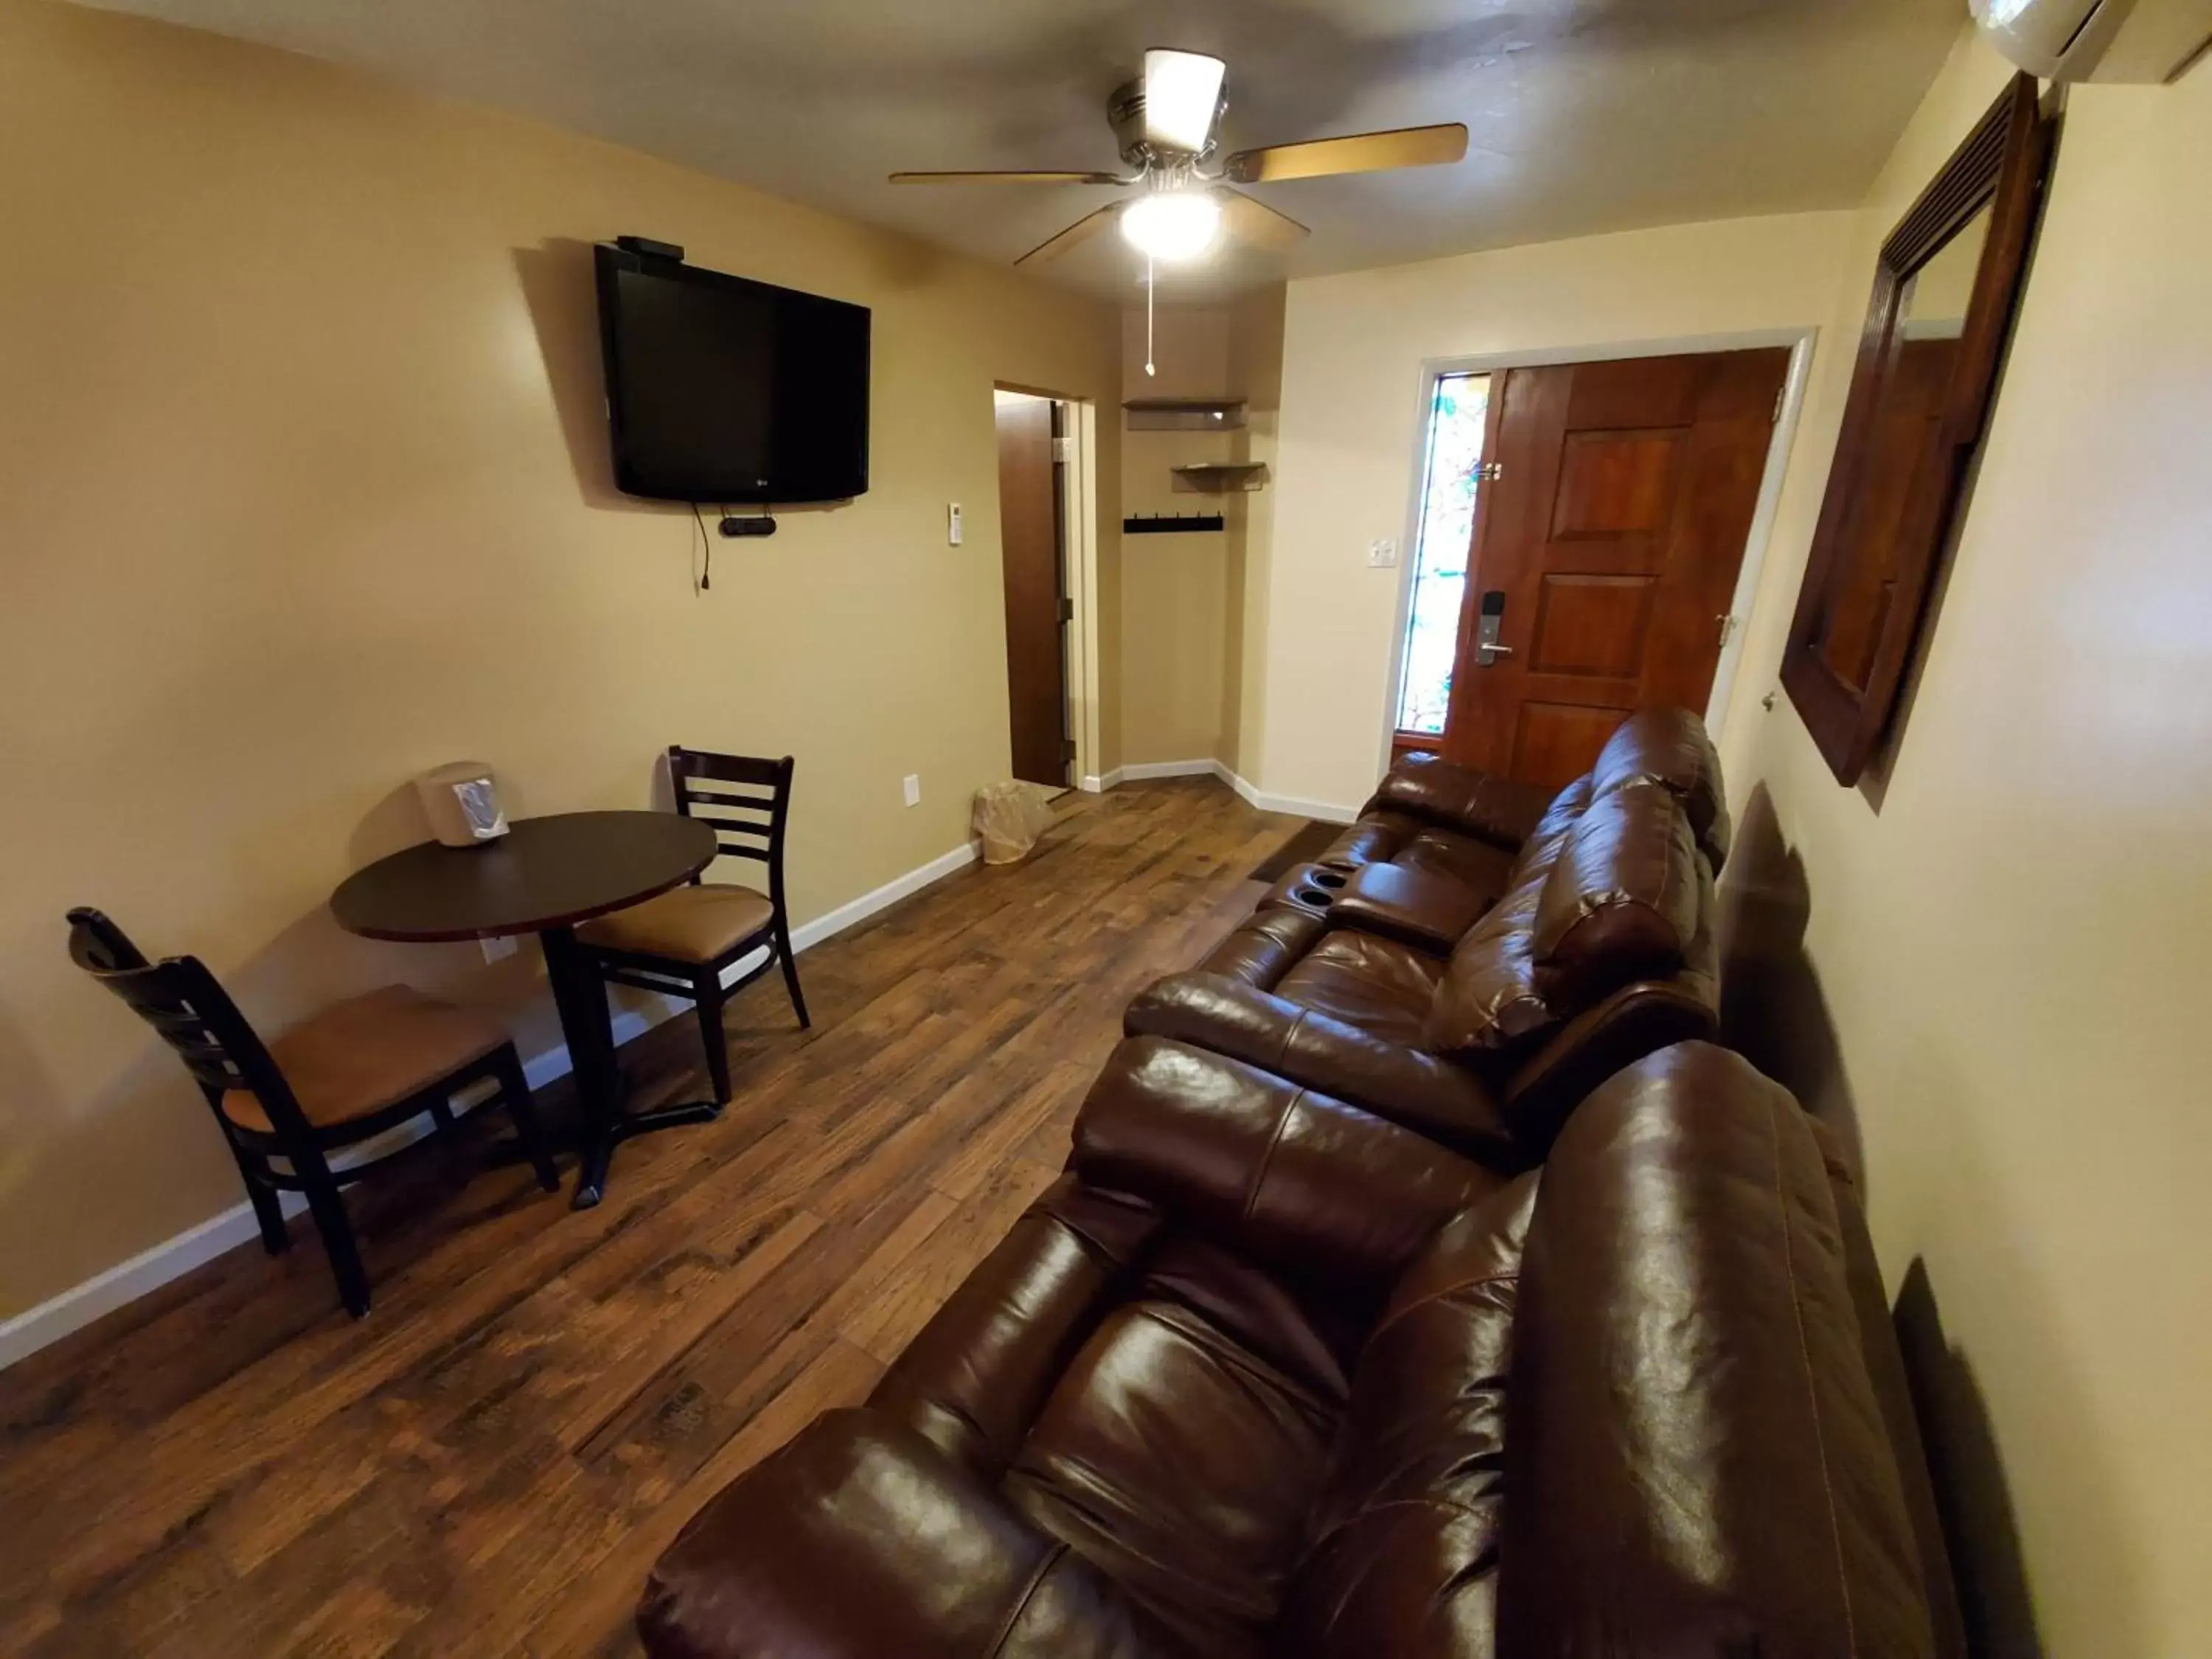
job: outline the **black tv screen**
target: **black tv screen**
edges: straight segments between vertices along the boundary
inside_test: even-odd
[[[871,313],[865,307],[693,267],[674,259],[599,244],[596,268],[615,476],[618,489],[632,495],[698,503],[797,503],[848,499],[867,489]]]

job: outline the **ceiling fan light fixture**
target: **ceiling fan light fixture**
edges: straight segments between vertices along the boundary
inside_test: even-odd
[[[1130,204],[1121,215],[1120,231],[1129,244],[1150,258],[1166,264],[1199,258],[1212,246],[1219,236],[1223,215],[1219,200],[1209,191],[1158,191]]]
[[[1226,70],[1223,60],[1208,55],[1154,48],[1145,53],[1143,80],[1145,137],[1153,145],[1196,156],[1206,149],[1219,104]]]

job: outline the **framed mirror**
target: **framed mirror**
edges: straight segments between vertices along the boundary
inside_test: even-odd
[[[1921,631],[1939,553],[1948,538],[1971,457],[1985,424],[2002,350],[2016,302],[2051,150],[2052,125],[2039,112],[2036,81],[2019,75],[1896,226],[1881,250],[1838,444],[1783,662],[1784,686],[1839,782],[1855,784],[1887,729]]]

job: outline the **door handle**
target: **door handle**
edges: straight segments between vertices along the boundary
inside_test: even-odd
[[[1498,643],[1505,601],[1504,591],[1493,589],[1484,592],[1481,599],[1475,647],[1476,663],[1480,666],[1490,666],[1500,658],[1513,655],[1512,649]]]

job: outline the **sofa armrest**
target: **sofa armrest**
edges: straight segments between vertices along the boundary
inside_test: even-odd
[[[1072,1167],[1085,1183],[1139,1195],[1231,1246],[1255,1261],[1379,1296],[1442,1222],[1504,1183],[1504,1178],[1407,1129],[1250,1065],[1168,1040],[1138,1036],[1117,1046],[1077,1117]]]
[[[1362,813],[1386,809],[1427,820],[1510,851],[1517,850],[1536,828],[1558,791],[1498,778],[1480,770],[1431,757],[1408,757],[1397,763],[1386,775]]]
[[[1043,1534],[915,1431],[872,1410],[831,1411],[716,1496],[655,1564],[637,1612],[638,1632],[653,1659],[759,1659],[798,1652],[828,1659],[975,1659],[1033,1651],[1085,1659],[1171,1659],[1182,1652],[1079,1555]]]
[[[1353,872],[1329,908],[1328,921],[1334,927],[1348,927],[1387,938],[1433,955],[1446,956],[1488,908],[1496,896],[1460,880],[1427,870],[1389,863],[1374,863]]]
[[[1314,861],[1322,866],[1340,870],[1353,870],[1365,864],[1389,860],[1424,828],[1423,821],[1403,813],[1373,807],[1344,829],[1336,839]]]
[[[1493,1169],[1512,1172],[1530,1165],[1536,1158],[1517,1142],[1491,1091],[1472,1072],[1432,1054],[1391,1042],[1237,979],[1218,974],[1194,971],[1162,978],[1139,994],[1124,1013],[1125,1033],[1171,1038],[1257,1066],[1413,1130]]]
[[[1632,1062],[1674,1043],[1715,1039],[1718,1030],[1717,1012],[1701,982],[1680,974],[1668,980],[1633,981],[1546,1033],[1497,1085],[1502,1117],[1512,1124],[1517,1142],[1533,1160],[1545,1156],[1572,1111],[1599,1085]]]
[[[1197,965],[1203,971],[1231,976],[1261,988],[1272,988],[1318,942],[1328,928],[1323,918],[1306,909],[1283,908],[1255,912],[1214,946]]]

